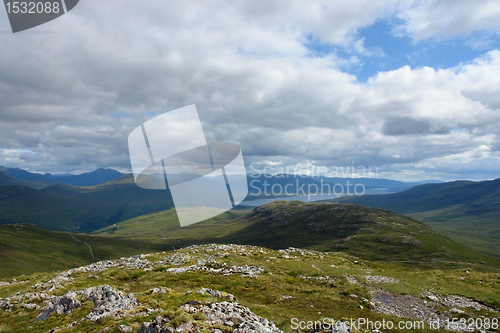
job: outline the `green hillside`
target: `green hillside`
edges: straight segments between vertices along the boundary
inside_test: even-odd
[[[100,260],[111,259],[149,252],[169,250],[191,244],[206,243],[214,240],[228,232],[225,221],[234,219],[245,214],[249,210],[233,210],[201,223],[199,228],[194,232],[186,228],[180,228],[175,212],[173,209],[167,211],[138,217],[133,229],[128,228],[129,221],[118,224],[119,228],[113,237],[101,237],[108,232],[99,235],[77,234],[45,230],[30,224],[12,224],[0,225],[0,278],[15,276],[22,274],[31,274],[35,272],[47,272],[80,266]],[[106,231],[113,232],[114,224]]]
[[[396,194],[380,195],[368,195],[353,197],[344,197],[333,200],[334,202],[353,203],[365,206],[383,208],[411,216],[419,220],[459,242],[477,250],[500,258],[500,221],[497,216],[500,211],[500,178],[492,181],[473,182],[469,181],[461,181],[439,184],[425,184]]]
[[[408,217],[384,210],[348,204],[310,203],[295,201],[277,201],[255,208],[252,212],[232,220],[212,220],[180,228],[173,210],[143,216],[111,226],[96,232],[107,237],[127,236],[143,240],[160,239],[178,241],[179,246],[210,242],[234,243],[264,246],[272,248],[286,248],[290,246],[326,251],[344,251],[364,259],[384,261],[396,261],[417,263],[456,262],[472,262],[478,264],[485,263],[500,267],[498,260],[470,249],[444,236],[427,226]],[[236,210],[229,214],[238,214]]]
[[[48,230],[78,232],[92,232],[110,225],[150,213],[168,210],[174,206],[169,190],[147,190],[137,186],[131,174],[124,175],[114,180],[94,186],[78,187],[65,184],[59,184],[48,186],[39,185],[39,189],[35,189],[32,181],[15,179],[0,171],[0,224],[23,223],[34,224]],[[280,179],[273,180],[266,179],[271,183],[280,181]],[[301,179],[300,185],[308,183]],[[5,182],[1,183],[3,174]]]
[[[130,175],[126,175],[115,180],[99,185],[87,187],[75,187],[68,185],[54,185],[38,190],[24,186],[0,186],[0,224],[17,223],[31,223],[50,230],[80,232],[90,232],[103,227],[141,215],[157,211],[162,211],[174,207],[169,191],[160,191],[146,190],[137,186]]]
[[[101,229],[92,235],[52,232],[30,225],[0,225],[0,254],[3,264],[0,270],[0,277],[71,267],[101,259],[117,258],[122,256],[175,249],[195,244],[218,243],[231,243],[255,245],[278,249],[292,246],[327,251],[341,251],[367,260],[393,262],[430,267],[459,267],[464,266],[485,267],[500,267],[498,260],[470,249],[407,217],[388,211],[348,204],[311,204],[295,201],[289,202],[279,201],[253,209],[240,209],[232,210],[206,221],[181,228],[174,209],[142,216]],[[94,258],[90,255],[89,245],[92,249]]]
[[[158,251],[166,248],[153,243],[138,244],[134,241],[121,238],[109,239],[87,235],[48,231],[30,224],[17,224],[13,225],[0,225],[0,278],[4,278],[24,274],[31,274],[35,272],[46,272],[82,266],[103,259],[119,258],[124,255],[131,255],[143,252]]]

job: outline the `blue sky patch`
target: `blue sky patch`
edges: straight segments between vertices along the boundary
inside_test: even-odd
[[[321,42],[309,35],[305,46],[312,52],[311,56],[323,56],[333,54],[338,57],[347,60],[339,66],[342,71],[355,75],[360,82],[365,82],[371,77],[382,71],[388,71],[397,69],[407,65],[413,68],[428,66],[437,69],[450,68],[469,62],[491,50],[500,48],[500,36],[496,34],[486,34],[482,32],[476,32],[465,36],[444,40],[423,40],[416,43],[409,36],[399,36],[393,31],[397,24],[393,21],[383,20],[368,27],[359,30],[355,36],[355,40],[362,40],[363,51],[353,45],[342,46]]]

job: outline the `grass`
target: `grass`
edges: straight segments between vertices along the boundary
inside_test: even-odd
[[[326,251],[343,251],[365,259],[380,261],[398,261],[410,264],[432,265],[437,262],[447,263],[451,266],[469,262],[479,265],[492,265],[500,268],[500,262],[496,259],[472,250],[456,242],[425,225],[408,217],[385,210],[364,207],[356,205],[314,204],[295,201],[275,201],[249,213],[249,210],[234,210],[210,220],[183,228],[179,227],[174,210],[151,214],[129,220],[95,232],[105,237],[131,237],[140,241],[155,239],[179,243],[177,247],[214,242],[257,245],[279,249],[291,246]]]
[[[362,297],[369,298],[368,287],[380,288],[402,294],[407,294],[419,297],[421,292],[429,290],[441,295],[454,294],[470,297],[490,306],[499,308],[500,292],[498,271],[470,268],[468,274],[463,268],[451,269],[410,267],[393,263],[373,262],[338,253],[293,254],[287,258],[279,251],[263,248],[253,248],[247,257],[233,252],[220,253],[200,249],[196,254],[187,249],[176,251],[190,256],[192,261],[204,254],[214,255],[217,261],[233,265],[252,265],[263,267],[266,273],[258,277],[246,277],[235,275],[226,276],[201,272],[174,274],[159,270],[143,271],[113,268],[97,273],[74,273],[72,282],[67,283],[65,291],[57,289],[53,293],[60,295],[70,290],[80,290],[93,285],[108,284],[127,293],[133,292],[141,304],[140,308],[158,308],[176,324],[187,321],[203,321],[202,317],[197,318],[180,311],[178,306],[190,300],[219,301],[212,297],[191,292],[203,288],[208,288],[234,294],[242,305],[249,307],[252,311],[274,322],[281,329],[291,332],[291,318],[314,321],[326,318],[342,319],[357,318],[368,318],[373,321],[385,319],[397,322],[406,319],[375,313],[369,309]],[[47,321],[32,322],[39,312],[18,307],[10,311],[0,310],[0,321],[5,332],[46,332],[57,327],[64,328],[70,323],[84,317],[90,310],[90,303],[68,315],[51,315]],[[116,325],[126,324],[136,328],[144,321],[149,321],[155,314],[113,321],[110,317],[92,324],[84,321],[67,332],[97,332],[106,327],[114,325],[112,332],[118,332]],[[0,287],[0,297],[5,297],[19,291],[29,291],[29,285],[51,279],[50,274],[38,274],[23,278],[30,280],[23,285]],[[345,275],[356,276],[359,281],[364,281],[364,276],[369,274],[392,277],[400,281],[393,284],[375,283],[358,286],[347,281]],[[467,308],[467,312],[473,317],[498,315],[483,310],[477,311]],[[161,286],[170,288],[167,294],[148,294],[150,289]],[[154,262],[172,253],[157,253],[147,259]],[[314,276],[330,276],[330,282],[317,281]],[[310,281],[299,276],[311,276]],[[424,329],[414,332],[432,332]],[[387,330],[383,332],[396,332],[396,330]],[[288,295],[293,298],[283,298]],[[354,293],[357,297],[350,297]]]
[[[399,261],[428,262],[433,260],[446,261],[469,261],[477,263],[485,261],[499,265],[498,261],[492,258],[473,251],[444,236],[430,228],[410,218],[389,211],[364,207],[356,205],[312,204],[295,201],[291,202],[277,201],[263,207],[248,216],[235,221],[249,225],[233,234],[226,241],[279,248],[291,246],[330,251],[343,251],[365,259],[383,261]]]
[[[439,231],[462,244],[476,250],[500,258],[500,228],[497,221],[497,213],[490,213],[473,216],[462,214],[460,207],[451,207],[449,208],[410,214],[408,215]]]
[[[142,244],[139,248],[134,241],[126,240],[120,238],[112,239],[106,239],[80,234],[74,234],[66,233],[47,231],[32,225],[2,225],[0,229],[0,256],[1,260],[0,279],[25,274],[31,274],[35,272],[51,272],[57,270],[82,266],[98,260],[98,259],[117,258],[124,255],[136,254],[138,250],[143,251],[156,251],[166,249],[154,244]],[[89,244],[92,248],[93,258],[89,248],[85,243]]]
[[[3,264],[0,268],[0,277],[6,277],[80,266],[98,260],[118,258],[123,256],[182,248],[193,244],[226,243],[257,245],[276,249],[292,247],[307,248],[324,251],[341,251],[370,261],[398,262],[410,266],[459,268],[472,265],[476,267],[500,267],[500,262],[496,259],[465,247],[425,225],[408,217],[384,210],[349,204],[345,205],[321,203],[313,204],[294,201],[290,202],[276,201],[251,211],[247,209],[234,209],[206,221],[180,228],[174,209],[142,216],[104,228],[91,235],[62,233],[43,230],[31,225],[0,225],[0,254]],[[93,259],[88,245],[93,249]]]
[[[201,228],[186,227],[180,228],[174,209],[164,212],[142,216],[130,222],[119,223],[119,229],[114,233],[114,225],[105,229],[98,235],[81,234],[49,231],[30,224],[0,225],[0,279],[25,274],[31,274],[37,272],[48,272],[85,265],[99,260],[112,259],[144,253],[169,250],[200,242],[205,243],[213,241],[233,230],[226,228],[225,220],[230,220],[244,215],[249,210],[232,210],[205,222]],[[89,245],[91,246],[94,257],[90,253]],[[102,237],[111,235],[114,237]],[[210,234],[206,233],[209,228]]]

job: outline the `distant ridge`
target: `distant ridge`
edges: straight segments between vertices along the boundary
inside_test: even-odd
[[[0,171],[2,171],[9,176],[18,180],[41,182],[45,183],[47,186],[51,184],[66,184],[74,186],[92,186],[101,184],[113,180],[122,176],[123,174],[118,171],[111,169],[106,169],[100,168],[90,172],[77,175],[66,174],[62,175],[53,175],[49,173],[43,174],[32,173],[18,168],[9,168],[0,166]],[[31,186],[31,183],[25,183],[21,185]],[[7,184],[11,186],[15,184]]]
[[[52,184],[50,182],[36,181],[31,181],[19,179],[12,177],[0,169],[0,186],[6,186],[15,185],[28,186],[36,189],[40,189],[48,186]]]

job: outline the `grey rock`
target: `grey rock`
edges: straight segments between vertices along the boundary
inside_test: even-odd
[[[51,300],[48,304],[46,310],[41,313],[34,321],[41,320],[45,320],[54,312],[58,314],[67,314],[71,313],[75,309],[81,307],[81,302],[77,298],[77,294],[74,292],[67,292],[64,296]]]
[[[123,292],[114,290],[111,286],[107,285],[100,285],[102,286],[89,288],[82,292],[83,297],[88,297],[88,299],[94,302],[94,309],[87,315],[87,319],[94,321],[94,322],[102,318],[110,316],[116,318],[120,318],[126,316],[126,311],[131,309],[137,305],[137,301],[133,295],[134,294],[124,295]]]
[[[118,328],[121,332],[132,332],[133,330],[134,329],[130,326],[126,325],[119,325]]]
[[[172,333],[175,331],[170,327],[165,325],[169,322],[169,318],[164,318],[160,316],[156,316],[154,320],[151,322],[146,322],[142,323],[137,332],[138,333]]]
[[[192,322],[189,322],[182,324],[174,330],[176,331],[174,332],[193,333],[196,331],[196,325]]]
[[[25,305],[24,303],[22,307],[28,309],[33,309],[37,310],[41,307],[39,305],[32,303],[26,303]]]

